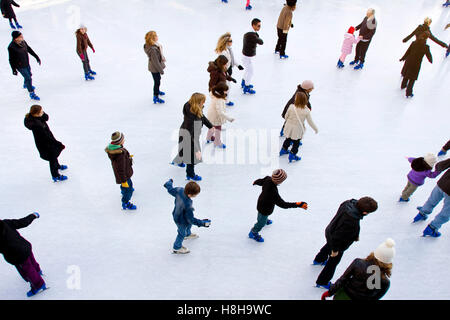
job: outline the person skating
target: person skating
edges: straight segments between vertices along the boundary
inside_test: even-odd
[[[450,52],[450,45],[448,45],[448,46],[445,57],[447,58],[449,56]],[[444,30],[448,29],[450,27],[450,23],[448,24],[447,24]]]
[[[213,87],[217,85],[220,82],[228,80],[228,81],[232,81],[236,84],[236,80],[230,76],[227,72],[227,64],[229,61],[226,56],[222,55],[219,55],[214,61],[210,61],[208,64],[207,72],[208,71],[210,75],[210,79],[208,85],[209,92],[211,92]]]
[[[12,29],[22,29],[22,26],[18,23],[14,10],[12,6],[19,7],[21,6],[18,4],[13,0],[0,0],[0,7],[2,15],[4,18],[9,20],[10,25]],[[13,21],[14,19],[15,24],[14,26]]]
[[[437,161],[437,157],[432,153],[428,153],[425,157],[420,157],[416,158],[412,157],[406,157],[411,164],[411,169],[407,176],[408,181],[407,184],[402,192],[399,202],[407,202],[410,200],[410,196],[416,191],[418,187],[423,185],[426,177],[435,178],[441,173],[438,171],[431,172],[433,167]]]
[[[233,122],[234,118],[230,117],[226,114],[226,110],[225,103],[229,88],[226,82],[222,81],[212,88],[211,95],[211,103],[208,109],[207,118],[212,123],[214,127],[208,130],[207,137],[207,143],[214,141],[214,146],[225,149],[226,145],[222,143],[221,138],[221,134],[222,126],[226,121]]]
[[[17,75],[19,71],[24,78],[24,83],[23,87],[27,89],[29,93],[31,99],[36,100],[41,100],[35,93],[35,88],[32,84],[32,76],[28,53],[31,54],[36,60],[39,65],[41,65],[41,61],[38,56],[27,43],[24,39],[23,35],[18,31],[12,31],[12,42],[8,45],[9,61],[13,75]]]
[[[341,50],[341,55],[338,61],[337,66],[338,68],[342,68],[344,67],[344,63],[347,55],[351,54],[353,47],[353,45],[358,43],[362,38],[362,36],[361,35],[356,38],[354,34],[355,29],[352,25],[345,34],[344,39]]]
[[[226,65],[227,72],[230,77],[232,76],[233,66],[237,66],[239,70],[244,70],[244,68],[238,63],[237,63],[233,53],[232,47],[232,43],[233,41],[230,33],[228,32],[227,32],[220,37],[217,44],[215,51],[219,56],[224,55],[228,60],[227,64]],[[232,106],[235,104],[234,103],[228,100],[230,96],[228,96],[226,105],[228,106]]]
[[[335,216],[325,230],[326,243],[319,252],[314,259],[313,265],[320,265],[325,266],[316,281],[316,286],[329,289],[331,284],[331,280],[340,261],[344,253],[351,245],[355,241],[359,241],[360,225],[360,221],[367,215],[377,210],[378,206],[377,202],[372,197],[363,197],[358,200],[352,199],[344,201],[340,206]]]
[[[83,25],[79,25],[81,26],[75,32],[77,42],[76,47],[76,51],[80,58],[82,62],[84,72],[86,81],[91,80],[96,80],[93,76],[97,73],[91,70],[89,58],[87,52],[87,48],[90,47],[95,54],[95,50],[87,34],[87,27]]]
[[[25,281],[30,283],[30,291],[27,292],[27,296],[30,297],[47,289],[45,282],[42,277],[43,273],[39,265],[36,261],[33,253],[31,243],[22,237],[17,230],[27,227],[36,219],[40,217],[39,212],[34,212],[21,219],[0,219],[0,253],[3,254],[5,260],[14,266]]]
[[[450,5],[450,0],[448,0],[442,5],[445,7],[449,7]]]
[[[261,20],[256,18],[251,21],[252,31],[246,33],[243,37],[243,48],[242,53],[243,55],[242,60],[245,67],[245,72],[241,84],[244,93],[254,94],[256,93],[254,89],[251,88],[255,87],[251,84],[251,80],[253,75],[253,60],[256,55],[256,48],[258,44],[263,46],[263,40],[259,36],[257,32],[261,27]]]
[[[305,93],[299,91],[296,95],[294,103],[290,105],[285,115],[286,123],[285,121],[284,132],[286,138],[280,151],[280,156],[289,154],[289,162],[302,160],[297,155],[299,146],[306,130],[305,119],[317,135],[318,129],[311,117],[309,108],[307,108],[308,99]],[[288,149],[292,143],[292,147],[290,151]]]
[[[352,65],[356,64],[354,68],[355,70],[360,69],[364,67],[365,58],[368,48],[375,33],[376,32],[377,22],[375,18],[375,10],[371,8],[367,10],[366,16],[360,24],[356,26],[355,30],[359,30],[359,36],[362,36],[362,39],[358,43],[355,50],[355,56],[354,60],[349,64]]]
[[[413,223],[426,220],[433,210],[439,203],[444,198],[444,204],[442,209],[432,222],[429,224],[423,232],[423,236],[439,237],[442,234],[438,231],[444,223],[448,222],[450,218],[450,170],[446,170],[450,167],[450,159],[449,159],[436,163],[436,171],[446,171],[442,177],[438,180],[437,184],[431,193],[428,199],[424,205],[416,208],[420,211],[419,212],[414,219]]]
[[[448,48],[448,45],[442,41],[436,38],[431,32],[430,26],[432,22],[432,18],[426,17],[423,24],[418,26],[412,33],[403,39],[403,43],[405,43],[410,40],[413,36],[416,36],[416,40],[422,33],[428,32],[428,38],[434,42],[442,47],[447,48]]]
[[[120,185],[122,197],[121,201],[123,210],[137,210],[137,206],[130,202],[133,192],[134,192],[133,183],[131,179],[133,172],[132,166],[133,164],[133,156],[123,147],[125,139],[123,133],[117,131],[112,134],[110,144],[104,149],[111,161],[111,163],[115,177],[116,183]]]
[[[322,300],[326,300],[327,297],[333,297],[333,300],[380,300],[387,292],[390,286],[390,278],[392,271],[392,262],[395,255],[395,243],[393,239],[389,238],[376,248],[375,252],[371,252],[369,256],[364,259],[355,259],[346,270],[342,276],[322,295]],[[374,276],[379,278],[374,279]]]
[[[199,227],[209,227],[212,221],[208,219],[199,220],[194,217],[194,209],[192,206],[193,200],[201,191],[200,187],[196,182],[192,181],[188,182],[184,188],[179,187],[175,188],[173,186],[173,180],[171,179],[164,184],[164,186],[170,195],[175,196],[174,207],[172,214],[175,223],[177,227],[177,236],[173,246],[173,253],[178,254],[186,254],[190,252],[190,250],[182,245],[184,240],[195,239],[199,237],[197,234],[191,233],[191,228],[193,224]]]
[[[447,154],[447,152],[450,148],[450,140],[442,147],[443,148],[439,151],[438,156],[443,156]]]
[[[26,128],[32,131],[37,149],[38,149],[40,156],[43,160],[49,161],[50,170],[53,181],[55,182],[67,180],[67,176],[61,175],[58,170],[65,170],[69,167],[65,165],[60,165],[58,161],[59,154],[66,148],[60,141],[56,140],[47,123],[49,117],[40,105],[32,105],[28,114],[27,112],[24,120],[24,124]]]
[[[252,6],[250,4],[250,0],[246,0],[246,4],[245,9],[247,10],[251,10],[252,8]],[[221,0],[222,3],[228,3],[228,0]]]
[[[202,177],[195,174],[194,166],[202,161],[202,156],[200,144],[200,137],[203,124],[210,130],[213,126],[211,123],[203,114],[204,105],[206,98],[204,94],[198,93],[194,93],[188,102],[183,107],[183,111],[184,119],[179,132],[179,142],[178,153],[172,162],[173,165],[177,165],[180,167],[186,167],[187,180],[191,180],[198,181],[202,180]]]
[[[429,46],[426,44],[426,40],[429,35],[430,34],[426,32],[422,32],[424,33],[419,34],[416,41],[413,42],[400,60],[401,61],[405,61],[402,69],[401,74],[403,78],[401,85],[401,89],[406,89],[406,97],[410,98],[414,96],[413,91],[413,87],[415,82],[418,78],[422,62],[424,56],[426,56],[429,62],[432,63],[433,61]]]
[[[257,216],[257,221],[250,231],[248,237],[258,242],[264,242],[264,240],[259,233],[264,226],[272,224],[272,220],[267,218],[273,213],[275,205],[283,209],[294,208],[301,208],[307,210],[308,206],[306,202],[285,202],[279,194],[278,187],[287,177],[287,173],[282,169],[277,169],[273,171],[272,176],[266,176],[265,178],[254,180],[253,185],[262,186],[262,191],[258,199],[257,206],[258,215]]]
[[[293,27],[292,21],[293,11],[295,11],[296,7],[297,0],[287,0],[286,3],[280,13],[277,24],[277,32],[278,38],[277,43],[275,49],[275,53],[280,55],[280,59],[287,59],[288,57],[285,52],[287,42],[287,38],[289,29]]]
[[[145,39],[144,51],[145,51],[149,59],[148,65],[148,69],[151,73],[154,81],[153,94],[153,100],[154,104],[159,103],[163,103],[166,102],[158,97],[166,94],[160,90],[161,75],[165,74],[164,73],[165,65],[165,58],[162,53],[162,46],[158,42],[158,36],[155,31],[151,31],[146,34]]]
[[[300,84],[298,85],[296,90],[292,97],[291,98],[287,103],[284,108],[282,113],[282,117],[284,120],[286,112],[291,104],[294,104],[296,95],[299,91],[305,93],[308,99],[307,106],[312,111],[312,107],[310,101],[310,94],[314,89],[314,83],[310,80],[305,80]],[[284,131],[285,121],[280,132],[280,137],[284,136]],[[302,145],[302,143],[300,140],[300,145]]]

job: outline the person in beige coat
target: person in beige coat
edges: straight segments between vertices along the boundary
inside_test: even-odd
[[[287,154],[289,154],[289,162],[301,160],[297,155],[300,142],[306,130],[305,121],[306,120],[313,130],[318,134],[318,129],[312,119],[310,110],[307,106],[308,100],[306,94],[302,92],[298,92],[295,97],[295,102],[289,106],[285,116],[286,122],[284,131],[286,138],[280,152],[280,156]],[[288,150],[291,144],[293,144],[290,153]]]
[[[211,103],[208,110],[207,117],[209,121],[213,124],[213,127],[208,130],[207,137],[207,143],[214,141],[214,146],[225,149],[226,145],[222,143],[221,138],[221,132],[222,126],[226,121],[233,122],[234,118],[229,117],[226,113],[226,109],[225,104],[227,95],[229,88],[226,82],[222,81],[212,88],[211,93]]]
[[[292,21],[293,13],[296,8],[296,4],[297,0],[287,0],[285,5],[282,10],[279,16],[277,23],[277,30],[278,40],[275,49],[275,54],[280,54],[280,59],[284,59],[288,58],[285,52],[287,40],[288,30],[293,27]]]
[[[154,104],[159,103],[163,103],[166,102],[158,97],[166,94],[160,90],[161,77],[164,73],[165,65],[166,60],[162,52],[162,46],[158,42],[158,34],[154,31],[149,31],[145,36],[144,50],[148,57],[148,69],[151,73],[154,80],[153,95],[153,100]]]

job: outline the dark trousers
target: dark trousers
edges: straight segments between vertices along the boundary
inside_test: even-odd
[[[324,262],[328,259],[327,263],[322,271],[319,275],[316,281],[316,284],[323,285],[327,285],[333,277],[337,266],[342,258],[344,252],[339,251],[338,255],[334,257],[330,257],[331,249],[327,242],[316,256],[314,260],[320,263]]]
[[[131,179],[128,179],[127,182],[129,186],[128,188],[127,188],[120,186],[122,197],[122,203],[128,203],[131,199],[132,195],[134,191],[133,184]]]
[[[12,24],[13,19],[17,25],[18,23],[18,22],[16,18],[16,17],[12,18],[9,18],[9,22]]]
[[[89,72],[91,69],[89,60],[88,56],[87,51],[83,51],[83,54],[85,59],[83,60],[82,61],[83,67],[85,74],[89,73]],[[81,55],[80,58],[81,60]]]
[[[287,33],[283,33],[283,30],[278,28],[277,29],[278,39],[275,50],[276,51],[280,53],[280,55],[285,55],[285,52],[287,40]]]
[[[370,44],[370,41],[367,42],[359,41],[356,47],[355,52],[355,57],[354,61],[360,61],[358,62],[363,63],[365,62],[365,58],[368,48]]]
[[[407,79],[409,78],[404,77],[402,82],[401,87],[402,89],[406,88],[406,96],[411,96],[413,92],[413,88],[415,81],[416,80]]]
[[[14,265],[23,279],[31,284],[31,289],[35,290],[39,289],[44,283],[44,281],[39,273],[41,270],[39,265],[36,261],[32,252],[31,252],[30,256],[23,263],[19,265]]]
[[[49,160],[49,164],[52,177],[55,178],[60,176],[58,169],[60,169],[60,165],[57,158],[53,158]]]
[[[18,70],[24,78],[24,85],[30,93],[34,91],[32,88],[32,75],[30,66],[25,68],[22,68],[18,69]]]
[[[192,164],[186,164],[186,171],[187,177],[193,177],[195,176],[194,165]]]
[[[159,73],[153,73],[152,71],[152,75],[154,80],[153,95],[155,96],[159,96],[160,91],[159,91],[161,79],[161,74]]]
[[[290,138],[286,138],[283,144],[283,149],[288,150],[288,149],[291,144],[292,141],[293,143],[293,145],[291,149],[291,153],[295,154],[295,156],[298,152],[299,147],[300,143],[300,139],[294,140]]]

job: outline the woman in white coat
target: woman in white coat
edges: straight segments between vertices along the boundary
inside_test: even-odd
[[[289,162],[301,160],[297,155],[300,142],[306,130],[305,119],[317,135],[318,129],[312,119],[310,110],[307,106],[308,100],[307,96],[302,92],[298,92],[295,97],[295,102],[289,106],[285,116],[286,122],[284,131],[286,138],[280,152],[280,156],[287,154],[289,154]],[[291,144],[293,144],[290,153],[288,150]]]
[[[219,56],[224,55],[228,60],[226,67],[228,75],[231,76],[232,74],[232,68],[236,65],[240,71],[244,69],[240,64],[236,62],[232,49],[232,40],[231,35],[228,31],[220,37],[217,44],[215,51]],[[234,104],[233,102],[229,101],[227,101],[226,105],[229,106],[233,106]]]
[[[214,141],[214,146],[225,149],[226,145],[222,143],[221,138],[221,132],[222,126],[226,121],[233,122],[234,118],[229,117],[226,113],[225,103],[229,87],[226,82],[222,81],[212,88],[211,93],[211,103],[208,110],[207,115],[208,120],[213,124],[213,128],[209,129],[207,135],[207,143]]]

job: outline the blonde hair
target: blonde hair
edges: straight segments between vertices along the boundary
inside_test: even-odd
[[[155,31],[150,31],[146,33],[145,37],[145,41],[148,46],[151,46],[155,44],[156,42],[156,35],[157,35]]]
[[[231,34],[228,32],[224,34],[219,38],[215,51],[215,52],[219,54],[220,53],[224,51],[227,47],[227,43],[231,38]]]
[[[188,103],[189,103],[191,107],[190,108],[191,113],[195,114],[198,118],[201,118],[203,115],[203,104],[204,104],[206,100],[206,96],[204,94],[200,93],[194,93],[191,97]]]
[[[432,21],[433,20],[429,17],[427,17],[424,19],[424,23],[428,25],[430,25]]]

